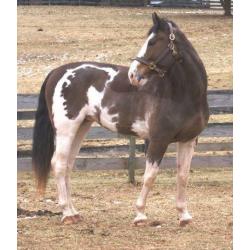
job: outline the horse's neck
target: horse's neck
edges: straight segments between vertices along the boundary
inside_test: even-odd
[[[191,93],[204,92],[207,88],[207,77],[206,73],[205,68],[199,56],[196,52],[193,47],[189,47],[183,54],[183,60],[181,63],[177,63],[173,69],[171,73],[171,82],[176,85],[182,85],[182,90],[185,90]]]

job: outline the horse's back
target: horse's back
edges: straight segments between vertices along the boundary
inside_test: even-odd
[[[108,111],[110,101],[114,99],[118,92],[130,92],[133,87],[129,84],[128,75],[127,77],[128,68],[123,66],[111,64],[92,62],[77,62],[63,65],[51,71],[46,84],[46,99],[51,119],[55,122],[56,119],[61,120],[75,120],[85,108],[84,116],[95,121],[100,122],[100,111],[106,113],[104,117],[108,117]],[[112,130],[116,130],[116,128],[112,122],[106,120],[102,120],[105,126]],[[115,120],[114,117],[109,116],[109,118]],[[107,106],[106,110],[104,106]]]
[[[47,95],[52,94],[53,96],[53,93],[60,80],[64,77],[64,81],[68,81],[64,84],[65,87],[70,85],[75,88],[86,88],[90,85],[93,84],[97,89],[101,91],[104,87],[105,82],[108,78],[113,76],[109,76],[109,74],[114,74],[117,72],[127,78],[128,67],[118,65],[101,63],[96,62],[92,62],[86,61],[88,62],[81,62],[69,63],[58,67],[52,70],[49,74],[48,80],[46,86],[46,91]]]

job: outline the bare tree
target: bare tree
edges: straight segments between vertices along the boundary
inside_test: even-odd
[[[220,0],[222,7],[223,5],[224,11],[225,16],[232,16],[231,11],[231,0]]]

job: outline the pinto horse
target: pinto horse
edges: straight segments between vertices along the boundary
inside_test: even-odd
[[[186,190],[188,175],[197,137],[207,124],[209,117],[207,99],[207,78],[204,66],[199,56],[184,34],[173,21],[161,19],[155,12],[152,16],[153,25],[149,32],[146,40],[138,54],[133,60],[129,68],[123,66],[93,62],[81,62],[64,65],[51,71],[45,80],[41,88],[38,107],[36,115],[33,139],[32,162],[37,182],[38,191],[44,192],[50,169],[53,169],[59,196],[59,204],[63,213],[62,222],[66,224],[76,223],[82,218],[72,204],[70,189],[70,173],[72,169],[82,141],[94,121],[112,131],[127,135],[134,135],[146,140],[146,167],[143,180],[143,187],[135,205],[136,209],[135,225],[148,220],[144,212],[148,194],[155,180],[162,159],[170,143],[177,142],[177,192],[176,203],[181,227],[193,220],[187,209]]]

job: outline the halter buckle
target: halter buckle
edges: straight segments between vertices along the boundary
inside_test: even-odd
[[[150,62],[152,63],[149,63],[149,67],[151,70],[155,70],[157,67],[155,63],[154,62]]]
[[[176,40],[175,39],[175,34],[174,33],[170,33],[169,35],[169,39],[172,41]]]

